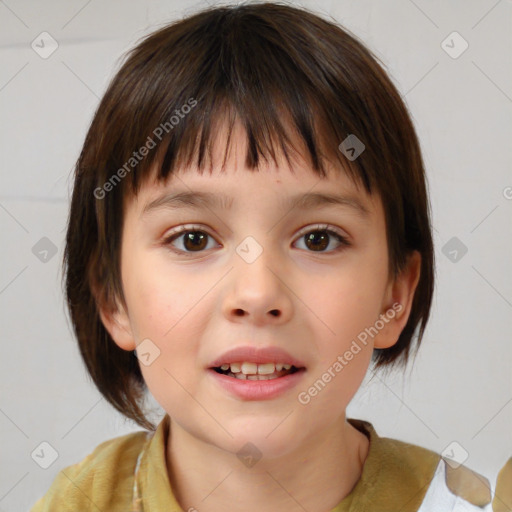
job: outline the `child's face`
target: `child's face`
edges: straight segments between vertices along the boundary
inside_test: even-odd
[[[117,344],[130,351],[143,341],[151,361],[157,346],[160,354],[151,364],[140,366],[151,393],[171,417],[175,428],[182,428],[196,438],[233,452],[250,441],[269,457],[284,454],[315,439],[344,420],[345,409],[366,375],[373,347],[394,344],[406,320],[403,314],[389,315],[375,338],[367,336],[366,344],[356,340],[362,331],[375,325],[380,315],[392,309],[392,303],[407,302],[408,288],[388,280],[388,258],[384,214],[380,198],[368,196],[341,172],[323,180],[303,163],[294,166],[295,176],[285,165],[252,172],[244,169],[245,139],[236,134],[236,157],[228,160],[225,172],[199,175],[194,169],[175,174],[168,183],[145,183],[138,196],[127,203],[122,240],[122,278],[127,308],[116,315],[117,325],[109,328]],[[227,351],[242,347],[278,347],[305,367],[292,377],[261,381],[261,394],[247,395],[243,391],[259,384],[220,375],[211,369],[212,363]],[[232,209],[162,205],[143,211],[150,203],[169,194],[193,191],[212,193],[218,198],[224,195],[232,200]],[[368,210],[366,215],[354,205],[327,205],[289,210],[288,198],[310,193],[334,194],[352,198]],[[181,235],[166,244],[165,240],[180,227],[192,227],[202,233],[188,241]],[[315,233],[318,224],[327,224],[351,243],[346,247],[324,231]],[[316,394],[307,390],[330,368],[331,377]],[[277,383],[292,382],[276,393],[264,395]],[[228,380],[237,385],[235,390],[220,384]],[[344,360],[341,371],[334,363]],[[344,356],[352,348],[352,358]]]

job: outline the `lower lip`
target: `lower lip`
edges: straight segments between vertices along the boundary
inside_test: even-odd
[[[301,380],[305,370],[301,369],[292,374],[273,379],[257,381],[253,380],[244,380],[231,377],[219,373],[212,369],[207,370],[212,375],[216,382],[230,393],[244,400],[267,400],[275,398],[294,387]]]

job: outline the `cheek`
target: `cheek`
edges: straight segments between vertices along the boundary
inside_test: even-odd
[[[190,269],[184,269],[174,272],[169,272],[169,264],[165,255],[156,251],[152,253],[141,251],[138,255],[135,251],[125,262],[125,284],[131,327],[137,343],[149,338],[158,348],[160,355],[151,366],[141,368],[148,383],[169,380],[169,372],[181,382],[188,382],[192,376],[191,368],[198,364],[197,356],[202,333],[209,318],[208,311],[212,306],[212,297],[207,293],[211,286],[210,280],[202,277]]]
[[[142,264],[136,267],[132,266],[126,269],[125,287],[127,304],[130,317],[131,326],[138,342],[145,338],[150,338],[156,342],[162,339],[173,324],[173,313],[176,312],[175,305],[172,301],[176,296],[172,283],[167,283],[162,274],[159,280],[158,268]]]
[[[204,305],[202,300],[198,305],[198,299],[206,292],[198,289],[199,283],[183,273],[170,274],[164,257],[155,258],[141,253],[140,259],[135,253],[131,259],[126,261],[126,295],[130,300],[128,307],[132,329],[138,343],[148,338],[158,348],[154,351],[159,355],[148,365],[140,364],[141,371],[148,387],[155,398],[165,410],[183,409],[190,399],[185,389],[192,393],[195,392],[194,372],[190,371],[197,363],[201,327],[200,313]]]
[[[359,263],[352,265],[340,266],[339,271],[315,282],[314,293],[309,292],[311,308],[320,321],[324,335],[321,339],[325,339],[331,355],[333,351],[340,350],[366,328],[374,324],[381,312],[382,299],[386,284],[387,273],[381,262],[365,265]]]
[[[126,258],[123,268],[127,303],[132,327],[140,339],[147,338],[154,339],[159,345],[170,339],[176,327],[192,308],[197,299],[197,294],[194,288],[194,282],[188,280],[186,276],[181,273],[170,274],[165,255],[148,253],[141,250],[140,252],[133,252]]]

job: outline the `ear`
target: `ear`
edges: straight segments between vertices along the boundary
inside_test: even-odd
[[[128,314],[125,307],[124,307],[116,301],[116,305],[114,309],[103,306],[99,307],[99,312],[102,323],[116,344],[122,349],[127,351],[131,351],[135,350],[136,346]]]
[[[384,298],[381,316],[384,322],[384,326],[375,337],[374,342],[374,348],[382,349],[391,347],[396,343],[409,318],[414,296],[420,276],[421,270],[421,254],[417,251],[413,251],[409,256],[406,265],[400,274],[388,284]]]

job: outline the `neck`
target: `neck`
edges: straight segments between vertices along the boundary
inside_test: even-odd
[[[264,510],[269,512],[280,511],[301,512],[305,510],[327,512],[333,508],[350,493],[360,477],[369,446],[368,438],[352,426],[343,417],[292,452],[278,458],[268,459],[264,457],[251,467],[246,467],[232,454],[192,436],[171,420],[166,455],[170,482],[175,497],[184,510],[211,512],[222,510],[233,512],[250,512]]]

